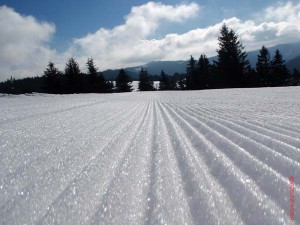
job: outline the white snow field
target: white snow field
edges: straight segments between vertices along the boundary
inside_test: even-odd
[[[275,88],[164,92],[108,94],[52,95],[35,94],[15,96],[3,95],[0,100],[0,224],[111,224],[115,225],[132,224],[142,225],[179,224],[220,225],[251,224],[263,225],[300,224],[300,87],[290,87],[288,88]],[[295,180],[294,192],[290,191],[289,176],[294,176]],[[294,207],[295,222],[289,219]],[[294,206],[292,197],[294,193]]]

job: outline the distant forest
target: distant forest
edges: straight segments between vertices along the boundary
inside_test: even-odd
[[[265,46],[262,46],[257,57],[256,67],[252,69],[247,58],[247,53],[236,32],[224,24],[221,29],[218,39],[219,43],[219,48],[217,51],[217,59],[210,63],[203,53],[197,61],[191,55],[187,64],[186,73],[170,75],[161,70],[161,75],[153,76],[149,75],[145,68],[141,68],[139,75],[139,83],[138,87],[139,91],[155,91],[153,81],[160,80],[158,90],[196,90],[222,88],[238,88],[261,87],[295,86],[300,85],[300,73],[295,68],[292,72],[287,69],[285,62],[279,50],[276,51],[274,56],[271,58],[269,51]],[[86,64],[88,71],[86,74],[81,72],[79,65],[74,58],[70,58],[67,63],[63,72],[56,68],[53,62],[50,61],[42,77],[26,78],[17,80],[12,78],[4,82],[0,83],[0,93],[19,94],[33,92],[39,92],[55,94],[92,93],[132,92],[132,79],[124,69],[119,70],[118,75],[115,82],[106,80],[102,73],[99,72],[92,58],[88,59]]]

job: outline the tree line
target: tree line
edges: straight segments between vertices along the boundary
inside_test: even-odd
[[[196,90],[218,88],[233,88],[256,87],[267,87],[290,86],[300,85],[300,73],[295,68],[292,73],[286,67],[285,62],[279,50],[276,50],[275,54],[272,59],[268,49],[264,46],[260,49],[255,68],[251,68],[250,64],[247,58],[247,54],[235,31],[231,29],[224,24],[221,29],[218,39],[219,43],[219,48],[217,51],[217,59],[210,63],[206,55],[202,54],[197,62],[192,55],[187,64],[185,77],[174,85],[174,81],[162,71],[160,79],[160,90],[172,90],[176,89],[189,90]]]
[[[219,48],[217,51],[217,59],[210,63],[205,54],[200,55],[199,60],[195,60],[192,55],[188,61],[185,74],[171,76],[162,71],[159,77],[159,90],[197,90],[219,88],[269,87],[300,85],[300,73],[296,69],[291,73],[287,68],[281,54],[278,49],[272,59],[269,50],[264,46],[260,49],[255,68],[251,68],[243,45],[240,41],[236,32],[223,24],[218,38],[219,44]],[[93,59],[89,58],[86,64],[88,73],[82,73],[78,64],[74,58],[70,58],[66,64],[63,72],[56,68],[53,62],[50,62],[44,72],[42,78],[25,78],[23,84],[30,84],[42,84],[42,87],[36,91],[56,94],[89,93],[132,92],[132,78],[123,69],[119,70],[115,83],[111,81],[106,80],[102,73],[98,72]],[[157,89],[154,86],[153,81],[145,68],[141,68],[139,75],[139,82],[138,87],[139,91],[152,91]],[[11,79],[0,84],[0,92],[11,93],[17,87],[18,81]]]
[[[46,93],[60,94],[83,93],[107,93],[111,92],[113,86],[112,82],[105,80],[104,76],[100,73],[98,73],[98,68],[96,67],[92,58],[88,59],[86,64],[88,72],[85,74],[81,72],[79,65],[74,58],[70,58],[66,64],[64,71],[64,73],[60,71],[55,66],[53,62],[49,62],[48,66],[44,72],[43,78],[44,80],[44,89]]]

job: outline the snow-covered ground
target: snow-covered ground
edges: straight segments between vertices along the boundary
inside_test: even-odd
[[[295,176],[295,214],[296,224],[300,224],[300,138],[300,87],[285,88],[244,89],[173,92],[159,92],[112,94],[46,95],[41,94],[13,96],[3,95],[0,99],[0,224],[147,224],[151,225],[168,224],[213,224],[255,224],[260,225],[295,224],[290,221],[290,176]]]

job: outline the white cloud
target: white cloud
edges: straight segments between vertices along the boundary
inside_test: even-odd
[[[0,9],[0,47],[1,51],[0,56],[0,76],[1,80],[5,79],[12,75],[16,77],[22,77],[32,75],[39,75],[43,66],[53,56],[55,52],[51,50],[47,45],[55,31],[55,25],[45,22],[39,22],[31,16],[23,16],[17,13],[12,9],[6,6],[2,6]]]
[[[219,23],[203,28],[197,28],[182,34],[168,34],[160,39],[151,39],[164,22],[183,23],[199,14],[201,7],[195,3],[186,3],[174,6],[151,2],[137,7],[133,7],[130,13],[124,17],[124,24],[108,29],[101,28],[96,32],[81,38],[75,38],[70,48],[62,54],[57,54],[55,50],[51,50],[47,45],[55,31],[54,25],[46,22],[40,22],[29,16],[22,16],[6,6],[0,8],[0,28],[1,32],[0,41],[0,76],[7,76],[19,74],[20,76],[41,74],[47,62],[52,59],[62,70],[69,56],[74,56],[83,67],[88,57],[93,57],[98,66],[102,69],[115,68],[140,65],[153,60],[175,60],[186,59],[191,55],[198,57],[202,52],[210,56],[215,55],[218,44],[217,38],[221,27],[224,22],[238,33],[247,50],[259,49],[262,45],[271,46],[281,43],[300,40],[300,4],[290,1],[275,4],[256,14],[254,19],[243,21],[236,17],[225,19]]]
[[[154,31],[155,32],[163,21],[182,22],[195,16],[199,13],[200,6],[194,3],[175,6],[170,6],[151,2],[138,7],[133,7],[131,13],[125,17],[125,23],[110,30],[102,28],[95,33],[79,39],[75,39],[73,47],[69,50],[70,54],[75,55],[83,61],[88,56],[93,56],[103,69],[137,65],[143,64],[153,60],[174,60],[185,59],[192,55],[198,57],[202,52],[210,56],[215,55],[218,44],[217,38],[219,34],[220,27],[225,23],[236,31],[240,37],[247,50],[259,49],[262,45],[271,46],[281,43],[298,40],[300,36],[300,12],[300,3],[297,4],[289,1],[271,6],[256,15],[260,20],[252,20],[242,21],[236,17],[225,19],[219,23],[208,27],[195,29],[183,34],[168,34],[161,39],[148,39]]]
[[[269,7],[264,10],[265,14],[264,19],[270,22],[279,22],[284,21],[293,23],[300,20],[300,3],[296,4],[295,4],[291,1],[287,1],[289,2],[279,2],[274,5]]]
[[[144,63],[150,60],[162,58],[162,52],[158,50],[157,40],[147,40],[153,34],[164,21],[181,23],[188,19],[196,16],[200,8],[196,3],[184,4],[173,6],[160,3],[149,2],[149,3],[137,7],[133,7],[129,15],[125,16],[125,23],[110,30],[101,28],[96,33],[87,35],[86,37],[75,39],[73,47],[68,51],[79,59],[79,61],[86,60],[86,56],[92,56],[99,62],[102,67],[107,68],[111,68],[120,67],[126,65],[135,65],[140,63]]]

